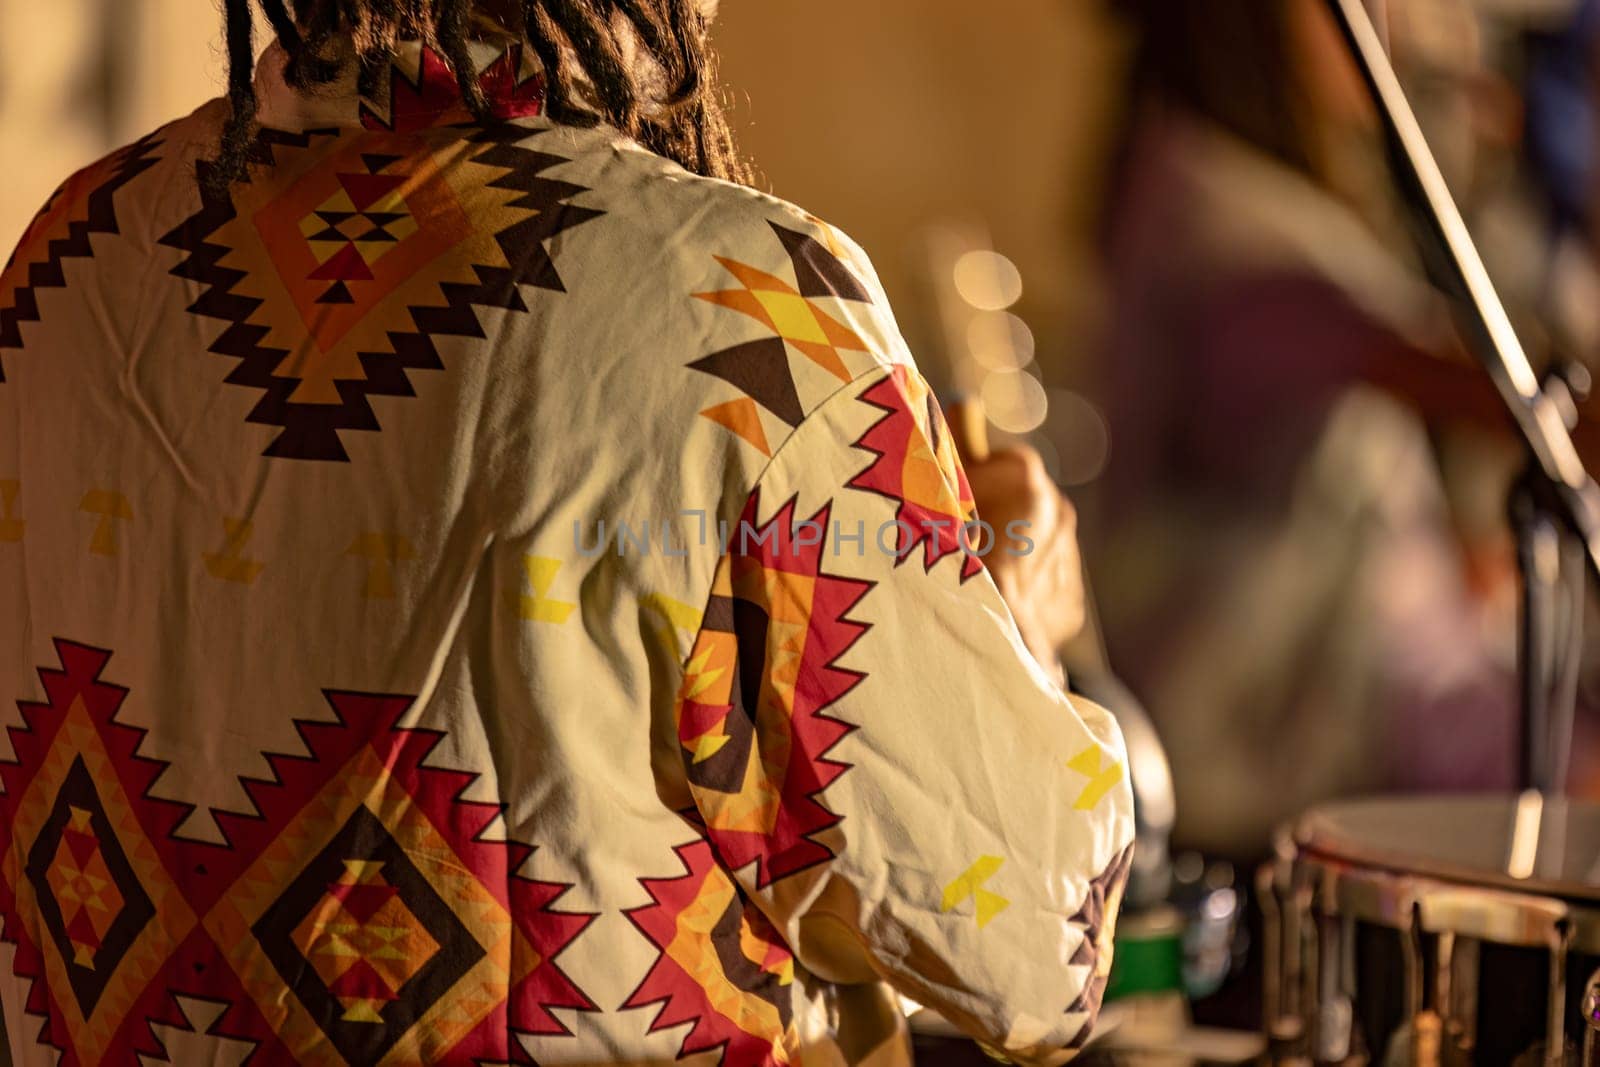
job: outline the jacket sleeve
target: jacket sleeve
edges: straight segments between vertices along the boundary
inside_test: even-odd
[[[914,368],[895,364],[860,377],[817,407],[778,451],[725,536],[726,544],[676,703],[674,725],[695,812],[722,864],[784,933],[804,968],[836,983],[881,980],[1014,1059],[1059,1062],[1088,1036],[1104,989],[1112,929],[1131,857],[1132,805],[1120,732],[1105,710],[1064,694],[1032,660],[978,552],[1027,550],[1026,531],[973,532],[971,553],[963,549],[957,525],[972,515],[971,497],[936,403]]]

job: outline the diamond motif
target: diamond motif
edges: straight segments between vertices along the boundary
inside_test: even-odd
[[[263,128],[251,159],[262,165],[222,195],[202,189],[202,209],[159,240],[186,255],[170,273],[205,287],[188,311],[226,324],[207,350],[240,361],[226,374],[226,383],[262,391],[246,420],[281,429],[264,455],[311,461],[348,461],[342,431],[378,431],[374,397],[415,397],[411,373],[446,369],[440,339],[483,342],[488,335],[480,308],[527,314],[526,290],[565,291],[546,242],[602,212],[569,202],[587,188],[544,174],[570,160],[531,146],[540,131],[508,126],[476,130],[464,140],[459,133],[316,130],[299,133]]]
[[[403,196],[407,180],[404,175],[379,173],[396,160],[392,157],[368,154],[361,157],[367,172],[337,172],[338,190],[301,219],[299,229],[305,238],[317,267],[308,274],[308,280],[331,282],[315,302],[323,304],[357,304],[349,283],[374,281],[376,264],[421,229]]]
[[[525,1063],[518,1035],[570,1035],[558,1012],[598,1010],[564,973],[558,959],[594,916],[553,907],[570,887],[519,874],[533,846],[483,836],[502,809],[497,803],[462,800],[477,776],[424,765],[443,733],[398,725],[413,697],[329,692],[335,721],[298,721],[306,755],[267,754],[271,778],[243,780],[253,804],[250,812],[211,811],[225,845],[177,834],[192,806],[151,795],[169,765],[139,752],[146,730],[117,720],[128,690],[100,678],[111,653],[58,638],[61,667],[38,670],[44,700],[18,702],[23,724],[8,729],[16,759],[0,759],[0,935],[15,946],[12,970],[26,985],[25,1014],[40,1021],[37,1041],[60,1052],[62,1063],[215,1062],[238,1055],[269,1063]],[[199,1002],[224,1006],[208,1017]]]
[[[84,1015],[91,1014],[110,977],[155,912],[116,837],[81,755],[74,761],[57,795],[53,809],[29,851],[26,873],[37,895],[44,923],[61,954],[71,988]]]
[[[340,1052],[352,1063],[377,1063],[486,953],[419,871],[380,820],[367,807],[359,807],[327,845],[252,928],[263,951]]]

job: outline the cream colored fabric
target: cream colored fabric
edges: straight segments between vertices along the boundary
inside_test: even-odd
[[[884,1063],[905,1057],[905,1036],[883,982],[1021,1057],[1053,1060],[1083,1038],[1101,991],[1133,826],[1120,737],[1106,713],[1058,692],[1028,658],[994,585],[953,533],[972,510],[963,475],[865,257],[845,237],[786,203],[685,172],[604,130],[573,131],[539,117],[540,75],[516,49],[479,57],[499,125],[469,125],[437,60],[410,50],[376,100],[359,102],[351,79],[313,100],[285,88],[279,52],[263,59],[263,127],[247,180],[203,197],[194,170],[212,155],[225,109],[215,102],[73,178],[46,208],[0,280],[0,688],[11,708],[0,895],[8,945],[0,990],[16,1062],[53,1063],[52,1043],[81,1063],[603,1063]]]

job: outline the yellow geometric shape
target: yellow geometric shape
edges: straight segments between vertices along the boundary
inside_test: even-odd
[[[376,1024],[382,1024],[384,1020],[381,1014],[381,1008],[385,1006],[384,1002],[380,1000],[358,1000],[348,1005],[341,1017],[343,1021],[350,1022]]]
[[[770,445],[760,419],[758,408],[752,399],[745,397],[705,409],[699,414],[730,430],[754,447],[764,455],[770,458],[772,454]]]
[[[702,619],[701,611],[692,606],[660,593],[647,594],[641,601],[641,606],[660,617],[661,624],[651,627],[650,632],[656,641],[658,649],[666,658],[674,663],[681,662],[686,644],[680,641],[680,634],[687,634],[690,642],[699,631]]]
[[[219,580],[244,584],[253,584],[265,566],[259,561],[243,558],[242,553],[254,533],[252,524],[240,518],[223,518],[225,538],[221,551],[217,553],[205,553],[202,557],[208,572]]]
[[[401,562],[412,561],[418,558],[415,548],[403,536],[369,532],[357,537],[346,551],[345,555],[358,557],[369,561],[362,595],[367,599],[394,599],[396,593],[394,581],[394,565]]]
[[[707,733],[694,741],[694,753],[693,763],[698,764],[712,757],[726,745],[731,739],[728,734],[715,734]]]
[[[524,556],[523,564],[527,582],[534,595],[519,595],[521,618],[533,621],[557,625],[565,623],[575,609],[575,604],[556,601],[548,596],[564,563],[560,559],[531,556]]]
[[[941,904],[941,913],[947,913],[971,898],[975,903],[977,925],[981,928],[1011,904],[1008,900],[984,888],[984,884],[998,872],[1004,862],[1003,858],[985,855],[980,857],[968,869],[944,888]]]
[[[16,515],[16,507],[20,492],[20,482],[15,480],[0,480],[0,543],[18,543],[23,539],[26,523]]]
[[[849,381],[851,376],[839,354],[839,350],[868,351],[860,337],[782,279],[731,259],[715,257],[719,263],[743,285],[743,289],[696,293],[696,298],[740,312],[760,322],[807,357],[842,381]]]
[[[822,344],[828,342],[828,335],[824,332],[811,303],[797,293],[757,292],[756,297],[774,325],[777,332],[787,340]]]
[[[91,490],[85,494],[80,503],[80,511],[99,517],[89,547],[90,553],[106,556],[117,556],[119,549],[116,522],[130,520],[134,517],[131,506],[126,497],[114,491],[106,490]]]
[[[352,859],[347,858],[341,861],[346,870],[345,876],[340,881],[349,884],[364,884],[373,882],[381,878],[385,862],[380,860]]]
[[[1093,810],[1110,790],[1120,782],[1124,773],[1123,764],[1114,761],[1103,767],[1102,763],[1103,751],[1097,746],[1091,746],[1075,756],[1065,764],[1068,768],[1086,777],[1089,781],[1073,805],[1076,810]]]

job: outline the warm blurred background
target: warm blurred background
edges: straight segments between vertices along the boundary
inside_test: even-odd
[[[983,397],[998,436],[1028,439],[1076,501],[1112,660],[1162,731],[1175,776],[1178,844],[1247,862],[1263,854],[1273,825],[1327,797],[1382,791],[1509,789],[1515,780],[1514,571],[1504,500],[1519,461],[1490,393],[1462,354],[1441,299],[1425,284],[1382,159],[1373,114],[1321,0],[725,0],[717,33],[738,130],[767,187],[852,233],[873,255],[909,339],[937,386]],[[1542,367],[1591,365],[1600,336],[1595,154],[1600,8],[1593,0],[1385,0],[1374,5],[1409,94],[1534,358]],[[221,65],[213,0],[0,0],[0,245],[8,246],[49,190],[72,168],[216,92]],[[1600,794],[1600,762],[1587,721],[1596,693],[1584,679],[1571,790]],[[1594,470],[1600,436],[1583,439]]]

